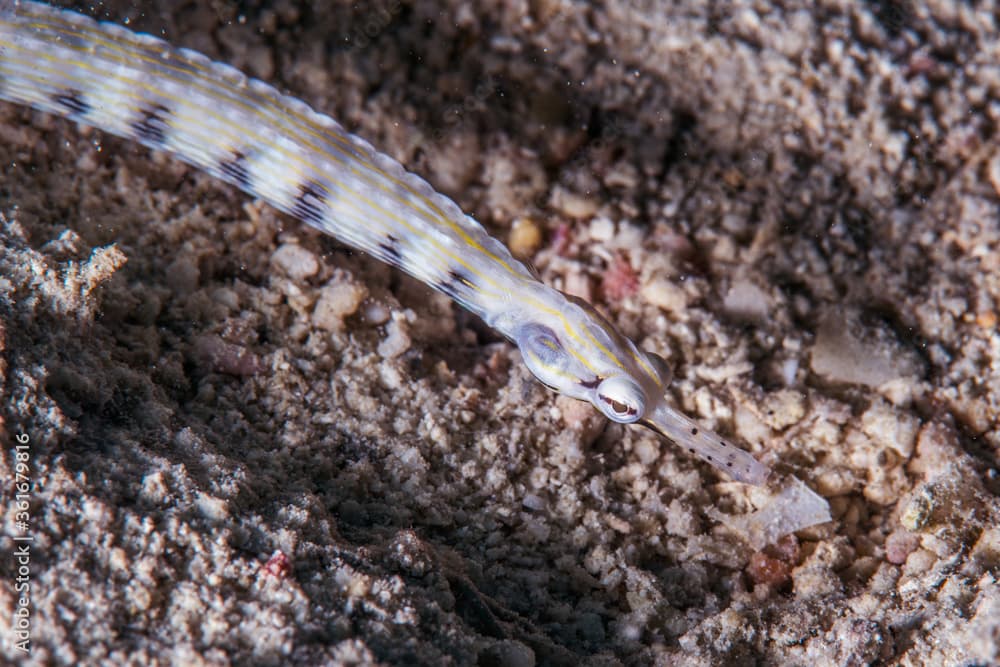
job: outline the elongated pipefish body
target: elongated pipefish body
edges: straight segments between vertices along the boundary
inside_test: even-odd
[[[662,359],[635,346],[588,305],[543,284],[498,241],[445,196],[327,116],[261,82],[189,50],[175,48],[157,38],[37,2],[0,0],[0,99],[31,106],[170,153],[294,217],[399,268],[455,300],[518,345],[527,366],[540,381],[556,391],[589,402],[615,422],[647,425],[741,481],[761,485],[770,473],[768,468],[669,406],[665,396],[671,375]]]

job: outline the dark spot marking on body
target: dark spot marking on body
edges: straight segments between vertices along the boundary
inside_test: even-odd
[[[470,287],[474,287],[474,284],[469,277],[465,274],[459,271],[455,270],[449,270],[449,277],[452,281],[463,284]]]
[[[78,117],[86,116],[91,111],[91,105],[87,101],[81,91],[75,90],[66,90],[52,96],[52,101],[64,112],[71,116]]]
[[[468,276],[460,271],[454,269],[449,271],[447,280],[443,281],[438,284],[438,289],[455,300],[461,292],[461,286],[466,287],[476,287]]]
[[[134,122],[132,128],[139,140],[153,146],[160,146],[165,143],[166,137],[169,127],[167,120],[171,114],[171,110],[161,104],[140,111],[140,118]]]
[[[313,181],[307,181],[299,184],[299,192],[290,212],[293,216],[309,224],[320,227],[324,221],[324,213],[326,206],[327,194],[324,188],[320,183]]]
[[[452,285],[457,289],[458,285],[461,285],[468,288],[473,288],[476,286],[468,275],[460,271],[454,270],[449,270],[449,279]]]
[[[399,248],[399,239],[389,233],[383,242],[379,243],[379,248],[384,258],[394,264],[399,266],[402,262],[402,254]]]
[[[698,434],[698,429],[695,427],[694,426],[691,430],[691,434],[694,436]]]
[[[249,171],[247,167],[247,156],[242,152],[238,150],[232,152],[231,159],[220,161],[217,167],[223,178],[229,181],[245,191],[252,191],[252,186]]]

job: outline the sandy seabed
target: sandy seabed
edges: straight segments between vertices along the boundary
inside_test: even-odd
[[[1000,143],[1000,35],[994,3],[676,3],[637,0],[563,1],[325,3],[107,2],[96,13],[205,53],[298,95],[422,175],[533,262],[547,282],[591,301],[640,344],[668,358],[676,377],[672,396],[688,413],[747,447],[784,478],[797,477],[829,501],[834,519],[757,550],[739,523],[773,493],[737,484],[646,431],[608,425],[590,409],[535,384],[512,346],[425,286],[161,154],[59,119],[0,103],[0,431],[2,660],[36,664],[821,665],[974,665],[1000,662],[998,415],[1000,411]],[[30,655],[14,647],[18,452],[30,478]]]

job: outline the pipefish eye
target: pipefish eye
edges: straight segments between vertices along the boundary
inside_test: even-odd
[[[645,396],[640,387],[630,379],[623,377],[614,377],[603,380],[596,389],[598,407],[611,419],[620,423],[633,423],[642,418],[645,411]]]

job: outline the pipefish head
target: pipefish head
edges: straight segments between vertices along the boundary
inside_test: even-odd
[[[667,363],[658,355],[640,350],[587,303],[566,295],[567,304],[543,317],[535,317],[518,327],[513,336],[529,369],[544,384],[558,392],[591,403],[612,421],[625,424],[641,424],[672,440],[740,481],[755,484],[764,483],[770,471],[746,452],[735,447],[671,407],[665,398],[672,376]]]

